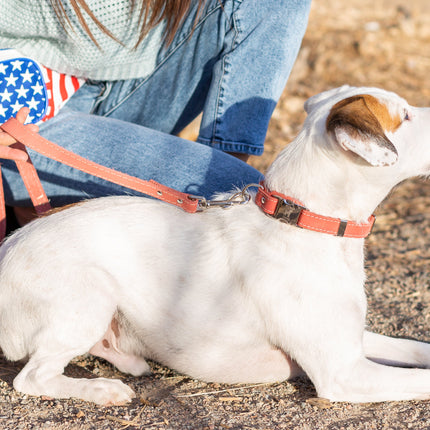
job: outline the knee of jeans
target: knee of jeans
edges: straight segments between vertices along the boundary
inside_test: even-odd
[[[307,26],[310,10],[311,0],[266,0],[262,3],[261,0],[233,0],[236,4],[231,22],[232,26],[236,31],[236,45],[243,38],[252,33],[258,28],[257,34],[264,34],[271,39],[282,44],[287,44],[291,42],[301,41]]]
[[[278,16],[286,21],[292,15],[303,18],[303,20],[307,22],[310,10],[311,2],[313,0],[266,0],[262,3],[261,0],[232,0],[233,4],[233,10],[236,11],[241,7],[245,7],[252,11],[256,18],[261,20],[261,18],[267,16],[276,17]]]

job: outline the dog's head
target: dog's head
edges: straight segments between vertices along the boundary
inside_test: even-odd
[[[406,175],[429,174],[430,158],[430,109],[412,107],[403,99],[394,93],[375,88],[356,88],[346,86],[325,92],[309,99],[304,106],[308,114],[307,123],[319,128],[318,133],[328,136],[330,140],[356,158],[357,162],[379,167],[396,165],[401,157],[402,164],[407,164],[409,158],[415,154],[414,172],[410,172]],[[422,166],[417,166],[420,151],[425,162]]]
[[[300,200],[313,210],[326,215],[361,220],[365,220],[378,204],[395,185],[409,177],[430,174],[430,109],[413,107],[396,94],[377,88],[359,88],[346,86],[324,92],[309,99],[304,106],[308,115],[301,131],[295,140],[284,149],[266,173],[266,183],[268,187],[292,196]]]

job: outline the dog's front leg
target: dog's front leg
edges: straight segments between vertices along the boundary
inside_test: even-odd
[[[359,305],[353,294],[346,295],[346,289],[336,291],[327,289],[313,289],[313,296],[302,297],[303,302],[295,302],[296,318],[285,322],[285,335],[289,348],[285,347],[314,383],[318,396],[334,401],[364,402],[397,401],[430,398],[430,369],[416,369],[393,367],[378,363],[366,357],[371,351],[371,340],[374,344],[372,351],[382,357],[381,349],[386,348],[387,355],[394,361],[412,364],[417,360],[413,353],[409,354],[401,349],[407,345],[402,342],[397,344],[401,347],[394,355],[395,343],[377,335],[364,334],[365,307]],[[286,314],[291,316],[293,312],[292,307]],[[419,351],[423,351],[419,345]]]
[[[366,331],[363,336],[363,346],[366,357],[378,363],[394,366],[405,367],[430,368],[430,344],[413,340],[389,337]]]
[[[332,379],[331,384],[317,386],[318,395],[333,401],[364,402],[398,401],[409,400],[421,400],[430,399],[430,370],[426,369],[417,369],[401,368],[382,365],[369,360],[363,357],[352,365],[349,369],[343,369]]]
[[[403,368],[390,366],[372,361],[365,356],[370,350],[370,341],[371,335],[365,334],[366,340],[362,345],[359,338],[351,333],[351,338],[346,337],[347,333],[333,329],[333,333],[337,333],[336,337],[328,336],[317,347],[315,339],[313,354],[313,362],[309,361],[310,366],[303,366],[315,385],[318,395],[333,401],[365,402],[396,401],[419,399],[430,399],[430,369]],[[379,339],[381,348],[386,345],[388,356],[392,357],[393,362],[413,365],[414,353],[408,354],[401,350],[407,345],[402,342],[393,347],[395,343],[382,338]],[[338,344],[334,343],[337,338]],[[399,349],[395,351],[398,345]],[[317,356],[320,361],[316,360]]]

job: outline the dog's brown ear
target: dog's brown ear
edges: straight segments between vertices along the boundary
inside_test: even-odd
[[[353,152],[365,160],[373,166],[386,166],[394,164],[398,158],[398,154],[396,149],[390,140],[386,137],[385,130],[394,130],[400,125],[400,121],[396,118],[391,117],[386,106],[382,104],[374,97],[367,95],[357,95],[343,100],[334,105],[331,110],[326,122],[326,130],[333,135],[336,141],[340,144],[342,148]]]

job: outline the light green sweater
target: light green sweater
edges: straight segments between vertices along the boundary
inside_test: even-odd
[[[25,55],[56,71],[79,77],[97,80],[118,80],[145,77],[154,69],[157,55],[161,44],[164,24],[159,25],[151,31],[137,49],[133,49],[139,35],[138,10],[130,17],[130,0],[87,0],[88,6],[101,23],[116,37],[127,46],[123,46],[102,32],[85,12],[85,18],[101,49],[96,46],[82,28],[68,0],[63,0],[63,4],[74,28],[68,28],[66,32],[58,20],[49,0],[0,0],[0,48],[13,48]]]

